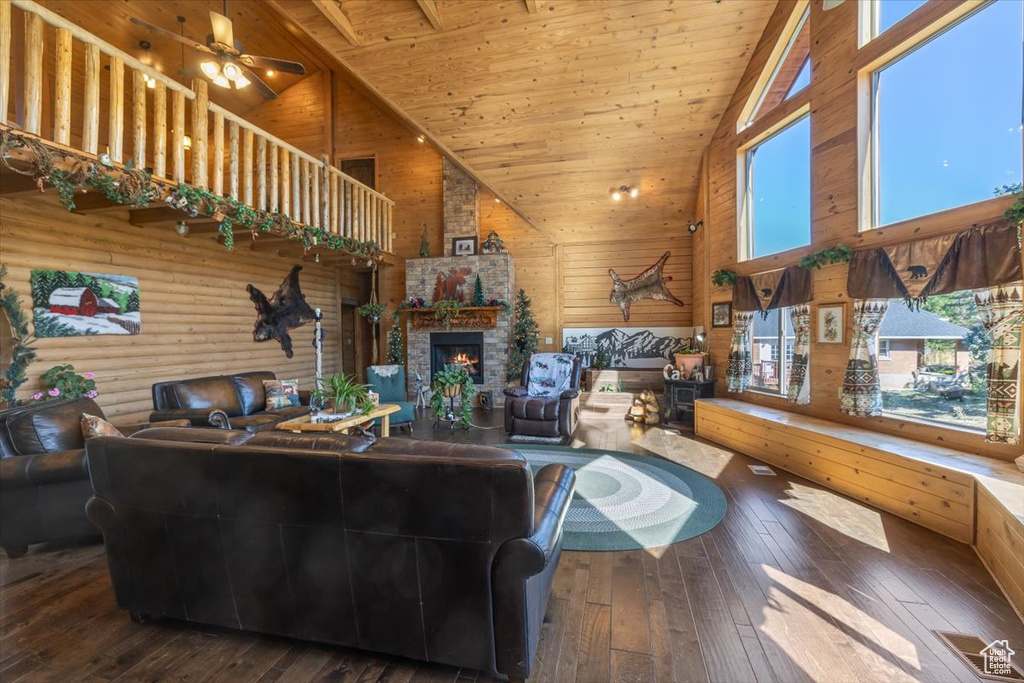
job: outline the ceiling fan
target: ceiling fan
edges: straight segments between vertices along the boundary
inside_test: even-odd
[[[130,18],[131,22],[161,36],[182,43],[211,56],[200,64],[203,73],[216,85],[226,88],[240,89],[252,84],[264,98],[275,99],[278,94],[251,70],[257,68],[301,75],[306,75],[305,67],[299,62],[246,54],[242,45],[234,40],[232,22],[227,16],[228,1],[224,0],[223,14],[210,10],[210,16],[213,33],[207,36],[207,44],[201,44],[135,17]]]

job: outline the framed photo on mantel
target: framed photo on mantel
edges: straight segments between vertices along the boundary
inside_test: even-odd
[[[468,236],[466,237],[452,237],[452,256],[471,256],[477,254],[477,236]]]

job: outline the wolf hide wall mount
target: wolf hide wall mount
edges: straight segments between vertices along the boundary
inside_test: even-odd
[[[253,332],[253,338],[256,343],[276,339],[288,358],[293,358],[292,340],[287,332],[304,324],[315,320],[315,313],[306,302],[300,288],[298,274],[303,269],[295,265],[269,300],[261,291],[250,283],[245,287],[256,308],[257,318]]]

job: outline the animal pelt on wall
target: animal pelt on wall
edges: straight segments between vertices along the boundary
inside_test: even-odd
[[[613,282],[610,301],[618,305],[623,313],[624,321],[629,321],[631,305],[645,299],[668,301],[678,306],[685,304],[669,292],[665,283],[670,282],[672,277],[663,275],[664,264],[670,256],[670,252],[665,252],[657,262],[637,276],[629,280],[623,280],[610,268],[608,272]]]
[[[278,340],[287,357],[293,358],[292,340],[287,332],[315,319],[314,311],[306,302],[300,288],[298,273],[303,269],[295,265],[269,300],[261,291],[250,283],[245,287],[256,308],[257,318],[252,336],[256,343],[274,339]]]

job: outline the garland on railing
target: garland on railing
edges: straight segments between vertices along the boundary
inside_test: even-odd
[[[849,262],[853,253],[852,249],[842,244],[839,244],[834,247],[826,248],[808,255],[800,259],[798,263],[805,268],[812,268],[819,269],[827,265],[830,265]]]
[[[736,272],[726,269],[720,269],[713,272],[711,280],[712,284],[716,286],[729,286],[733,284],[737,276]]]
[[[6,315],[12,333],[11,354],[10,363],[0,379],[0,402],[9,405],[16,405],[15,395],[17,390],[27,379],[27,367],[36,359],[36,352],[31,346],[33,337],[29,332],[28,319],[22,307],[20,295],[14,290],[8,288],[3,281],[7,273],[6,265],[0,265],[0,311]]]
[[[254,241],[260,232],[274,232],[286,237],[300,240],[305,251],[317,245],[363,257],[379,258],[383,252],[376,241],[360,241],[311,226],[297,223],[291,218],[279,212],[254,209],[240,201],[185,183],[174,185],[161,181],[154,181],[148,170],[133,168],[131,160],[120,170],[103,154],[95,161],[91,156],[66,150],[52,151],[38,139],[0,125],[0,162],[13,171],[33,178],[40,191],[44,191],[44,183],[54,187],[62,204],[70,211],[75,208],[74,194],[81,191],[97,190],[113,203],[124,206],[145,207],[166,193],[165,199],[168,205],[193,217],[206,216],[218,222],[218,229],[228,250],[234,247],[234,231],[236,227],[251,231]],[[29,170],[23,171],[11,164],[12,149],[25,149],[29,154]],[[58,159],[73,162],[69,170],[55,168]]]

